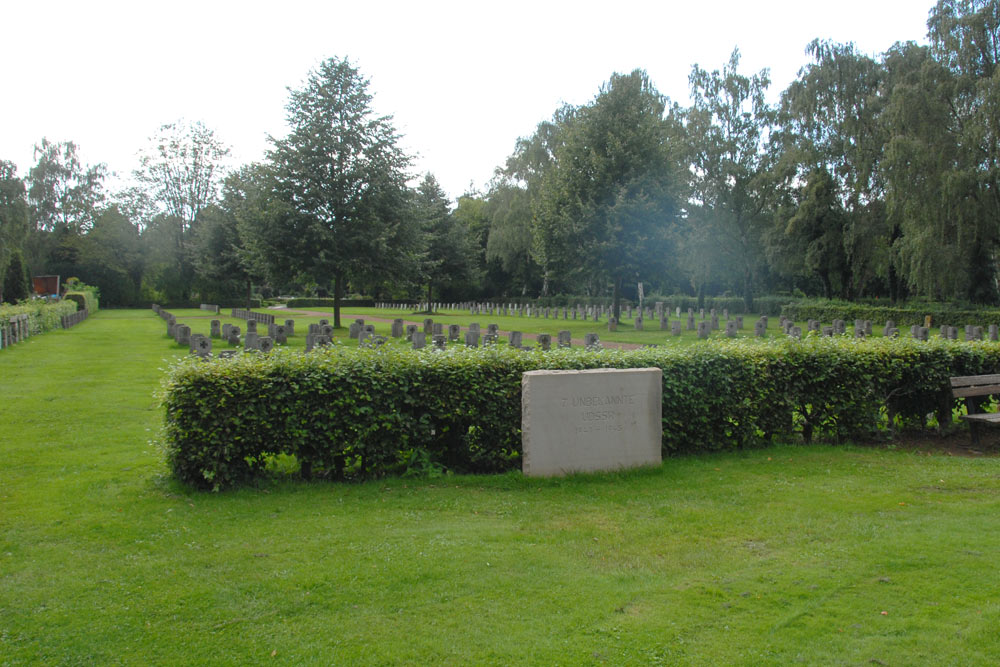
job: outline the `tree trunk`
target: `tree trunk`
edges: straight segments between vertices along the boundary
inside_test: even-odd
[[[613,304],[612,311],[616,322],[620,322],[620,299],[621,289],[623,281],[623,277],[616,277],[614,283]]]
[[[343,279],[342,274],[338,273],[334,275],[334,328],[340,328],[341,324],[340,314],[341,302],[341,296],[343,285]]]
[[[745,313],[749,314],[753,312],[753,307],[754,303],[753,298],[753,293],[752,272],[749,267],[745,267],[744,276],[744,292],[743,297],[744,301]]]
[[[249,310],[252,308],[252,284],[249,277],[246,282],[246,309]]]
[[[432,314],[433,310],[432,305],[432,283],[433,282],[429,281],[427,287],[427,313],[428,315]]]
[[[828,300],[832,299],[833,295],[832,285],[828,271],[819,271],[819,276],[823,285],[824,293],[824,298]]]

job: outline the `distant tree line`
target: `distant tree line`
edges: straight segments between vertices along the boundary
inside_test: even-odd
[[[717,71],[691,67],[691,106],[682,107],[661,95],[643,70],[612,75],[589,104],[563,106],[517,144],[484,192],[466,192],[454,207],[431,173],[414,182],[391,117],[375,113],[367,79],[346,59],[331,58],[318,66],[286,102],[289,135],[274,139],[264,161],[226,170],[227,147],[200,122],[163,125],[143,152],[129,188],[107,193],[108,169],[80,164],[75,143],[39,142],[35,165],[23,179],[10,162],[0,162],[0,285],[5,301],[22,297],[27,273],[56,273],[99,286],[103,305],[243,300],[254,290],[269,294],[366,295],[389,300],[453,300],[570,294],[635,298],[639,281],[647,294],[740,295],[749,311],[759,294],[794,291],[842,299],[881,298],[998,303],[1000,221],[1000,0],[940,0],[928,17],[928,44],[898,43],[878,57],[859,53],[854,45],[815,41],[807,46],[808,62],[774,105],[767,102],[768,72],[741,74],[739,50]]]

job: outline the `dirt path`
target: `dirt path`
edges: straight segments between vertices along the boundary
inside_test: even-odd
[[[272,307],[267,310],[299,314],[310,317],[329,318],[333,316],[328,312],[295,309],[279,308]],[[621,349],[628,350],[642,348],[640,344],[601,341],[602,347],[610,349]],[[366,315],[363,319],[383,323],[392,323],[395,318],[385,318]],[[523,339],[537,341],[537,334],[523,333]],[[424,322],[409,320],[404,318],[404,325],[411,324],[422,326]],[[577,339],[573,338],[571,343],[575,346],[584,346],[584,339]],[[500,329],[499,334],[504,335],[509,335],[510,331]],[[469,329],[466,327],[461,327],[463,332]],[[342,316],[349,311],[344,310]]]

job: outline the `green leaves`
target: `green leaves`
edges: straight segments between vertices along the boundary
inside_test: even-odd
[[[1000,367],[1000,346],[990,343],[962,344],[891,339],[819,338],[811,335],[802,340],[778,339],[770,341],[722,340],[691,348],[654,348],[589,352],[579,348],[527,353],[502,346],[475,349],[453,348],[441,353],[419,353],[391,348],[374,350],[340,346],[305,355],[283,351],[208,362],[182,359],[170,370],[163,395],[169,463],[179,479],[200,489],[219,489],[251,482],[263,474],[268,456],[294,454],[305,470],[337,479],[367,478],[398,474],[456,472],[495,473],[520,467],[521,375],[527,370],[658,367],[663,370],[663,444],[665,451],[678,453],[758,446],[775,436],[842,439],[869,435],[888,426],[887,415],[922,424],[927,413],[954,404],[947,389],[948,376],[996,372]],[[950,419],[950,406],[940,418]]]

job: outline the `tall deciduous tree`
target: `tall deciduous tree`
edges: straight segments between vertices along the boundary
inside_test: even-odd
[[[53,143],[44,138],[34,148],[35,165],[28,173],[28,194],[34,229],[44,233],[61,229],[80,234],[89,230],[105,198],[103,182],[108,172],[104,164],[89,166],[82,164],[77,154],[78,146],[72,142]]]
[[[614,315],[620,317],[620,296],[623,283],[656,271],[669,252],[669,240],[676,213],[676,191],[679,168],[671,134],[672,116],[665,116],[667,101],[654,87],[645,72],[638,69],[627,75],[613,74],[592,103],[564,116],[552,153],[551,165],[544,170],[535,212],[535,240],[547,268],[612,282],[614,291]]]
[[[695,236],[714,239],[716,252],[721,253],[727,265],[735,267],[739,274],[746,310],[752,312],[755,276],[763,257],[762,234],[771,214],[775,182],[771,171],[773,164],[772,153],[765,149],[775,122],[776,111],[765,101],[765,92],[770,82],[767,70],[748,77],[738,73],[740,56],[737,48],[723,69],[709,72],[694,65],[689,79],[693,104],[687,112],[687,128],[693,168],[689,223],[710,230]]]
[[[4,282],[7,268],[14,254],[21,254],[29,229],[29,211],[24,182],[17,176],[15,163],[0,159],[0,303],[4,300]]]
[[[283,254],[293,253],[296,265],[320,283],[334,282],[334,325],[340,327],[340,303],[347,278],[367,274],[383,263],[405,218],[407,168],[411,161],[398,146],[399,137],[389,116],[375,115],[368,82],[347,59],[329,58],[310,73],[302,89],[292,90],[286,108],[290,133],[283,139],[272,139],[273,147],[269,154],[278,196],[286,202],[292,214],[286,217],[282,235],[290,241]]]
[[[465,228],[459,224],[452,213],[449,200],[433,175],[427,173],[414,193],[413,206],[415,222],[421,232],[423,244],[420,265],[422,278],[427,288],[427,304],[434,303],[433,288],[438,287],[440,291],[463,286],[471,282],[475,252],[472,239]]]
[[[792,151],[799,166],[796,175],[799,181],[807,180],[810,174],[825,172],[832,180],[833,193],[841,202],[844,213],[842,239],[850,273],[841,296],[855,298],[866,284],[877,278],[885,280],[893,301],[899,296],[899,279],[890,255],[890,246],[899,235],[899,230],[886,221],[884,175],[880,166],[886,139],[881,116],[885,101],[885,70],[880,62],[857,51],[854,45],[815,40],[805,49],[814,61],[800,70],[799,77],[782,94],[782,117],[786,150]]]

